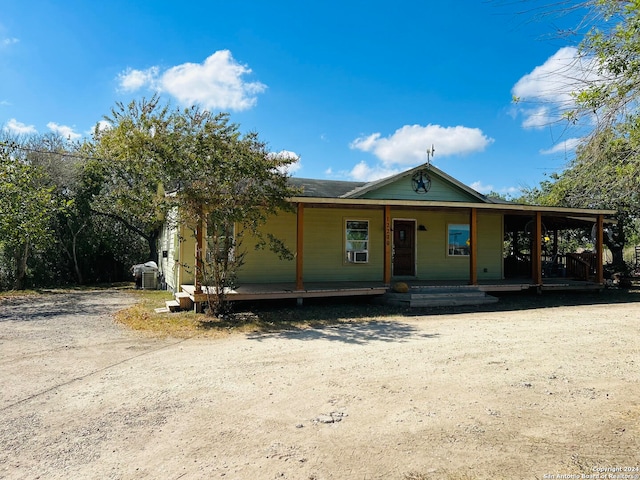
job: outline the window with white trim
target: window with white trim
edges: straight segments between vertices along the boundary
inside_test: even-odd
[[[368,257],[369,225],[369,220],[346,220],[345,229],[345,247],[346,253],[345,258],[346,262],[353,263],[368,263]]]
[[[447,247],[449,256],[469,256],[470,252],[470,228],[468,224],[448,224],[448,236]]]

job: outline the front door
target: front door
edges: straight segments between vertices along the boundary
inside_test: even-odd
[[[394,220],[393,225],[393,276],[415,276],[415,222],[410,220]]]

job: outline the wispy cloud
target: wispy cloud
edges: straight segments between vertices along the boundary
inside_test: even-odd
[[[0,39],[0,46],[5,47],[7,47],[15,44],[19,42],[19,39],[14,37],[10,37],[12,38],[4,38]]]
[[[494,186],[490,184],[488,185],[484,184],[480,181],[476,181],[478,182],[473,182],[470,186],[472,189],[478,192],[485,194],[489,193],[493,191],[494,191]]]
[[[79,139],[83,136],[80,134],[75,132],[72,127],[67,126],[58,124],[54,122],[50,122],[46,125],[51,131],[57,134],[70,141],[74,141]]]
[[[573,152],[583,139],[581,138],[571,138],[564,141],[558,143],[552,147],[548,149],[540,150],[540,153],[544,155],[549,155],[559,153],[564,153]]]
[[[2,129],[12,134],[21,135],[25,135],[34,134],[38,132],[34,125],[27,125],[12,118],[7,123]]]
[[[486,195],[493,192],[503,195],[508,199],[521,194],[522,190],[519,188],[511,186],[507,187],[501,187],[497,188],[491,184],[485,184],[480,181],[471,183],[470,187],[476,191]]]
[[[565,47],[560,49],[543,63],[518,80],[512,89],[512,94],[515,100],[514,111],[515,115],[522,117],[522,126],[527,129],[531,128],[535,129],[544,128],[562,119],[562,114],[575,107],[572,93],[578,91],[598,79],[595,66],[594,59],[582,56],[576,47]]]
[[[252,70],[248,66],[238,63],[228,49],[215,52],[202,63],[186,63],[172,67],[162,71],[156,66],[145,70],[129,69],[118,76],[119,85],[122,90],[131,92],[144,88],[161,92],[165,92],[177,99],[183,106],[198,105],[210,110],[231,110],[240,111],[249,109],[257,104],[257,95],[265,91],[267,87],[263,83],[255,81],[251,82],[244,80],[245,76],[251,74]]]

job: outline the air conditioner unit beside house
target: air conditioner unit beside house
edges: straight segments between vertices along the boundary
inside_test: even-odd
[[[347,258],[349,262],[354,263],[367,263],[368,261],[368,251],[364,250],[366,251],[348,251],[347,254]]]

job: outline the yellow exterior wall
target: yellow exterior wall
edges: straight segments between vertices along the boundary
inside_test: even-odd
[[[470,265],[468,256],[449,256],[447,249],[448,224],[469,224],[469,213],[463,211],[459,212],[449,211],[445,212],[406,210],[392,210],[391,215],[392,219],[416,220],[416,228],[420,225],[424,225],[427,231],[417,231],[416,250],[417,261],[416,274],[417,279],[424,280],[469,280]],[[502,226],[503,221],[501,214],[479,212],[477,221],[478,233],[478,279],[501,279],[503,275],[502,270],[502,243],[503,239]]]
[[[503,258],[504,228],[504,224],[503,215],[495,213],[478,212],[478,249],[477,270],[478,280],[497,280],[504,279]]]
[[[246,233],[242,236],[242,250],[246,252],[244,265],[238,271],[238,283],[260,283],[283,282],[295,282],[295,260],[282,260],[273,252],[266,247],[261,250],[255,250],[257,239]],[[296,244],[296,213],[282,212],[278,215],[269,217],[268,222],[260,229],[264,233],[270,233],[283,242],[291,252],[295,254]]]
[[[357,209],[313,208],[306,207],[304,211],[304,282],[374,280],[383,281],[383,210]],[[243,240],[246,250],[245,265],[239,270],[238,283],[295,282],[295,261],[280,260],[277,255],[265,249],[258,251],[253,250],[254,239],[247,237]],[[362,264],[347,263],[345,256],[345,220],[369,220],[369,262]],[[283,213],[275,217],[271,217],[262,230],[273,234],[284,242],[294,253],[296,246],[296,215],[292,213]]]
[[[335,281],[383,281],[383,239],[384,233],[383,220],[383,211],[379,209],[347,209],[325,208],[306,208],[304,215],[304,282]],[[351,263],[346,260],[346,220],[365,220],[369,222],[369,240],[368,245],[369,259],[368,263]]]
[[[306,206],[304,212],[304,240],[303,273],[304,282],[383,281],[384,257],[384,218],[383,209],[359,209],[317,208]],[[447,250],[447,225],[452,224],[469,224],[469,211],[428,211],[391,209],[391,219],[416,220],[416,229],[421,225],[426,226],[426,231],[416,230],[416,279],[421,280],[469,280],[469,256],[449,256]],[[238,272],[238,284],[249,283],[295,282],[296,272],[296,260],[282,260],[274,253],[266,249],[255,251],[254,246],[257,240],[248,235],[243,240],[243,248],[246,252],[245,263]],[[503,241],[503,216],[498,213],[479,211],[477,216],[478,228],[478,251],[477,270],[478,280],[503,279],[502,245]],[[347,220],[367,220],[369,224],[369,263],[351,263],[346,261],[345,249],[345,226]],[[271,233],[284,242],[292,252],[296,254],[296,213],[286,212],[270,218],[261,231]],[[183,228],[179,246],[181,262],[189,266],[180,268],[180,284],[193,283],[193,264],[195,243],[191,229]]]
[[[184,226],[181,230],[181,234],[179,240],[179,254],[180,262],[178,280],[179,285],[194,284],[195,243],[195,239],[193,230]]]

